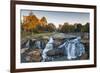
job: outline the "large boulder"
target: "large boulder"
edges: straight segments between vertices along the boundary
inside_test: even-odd
[[[47,56],[60,56],[64,54],[64,51],[59,49],[52,49],[54,50],[50,50],[47,52]]]
[[[41,50],[39,49],[34,49],[33,51],[29,52],[26,58],[26,60],[30,61],[31,62],[40,62],[42,58],[41,55]]]

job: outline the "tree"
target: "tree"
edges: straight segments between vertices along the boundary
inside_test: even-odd
[[[75,32],[81,32],[82,26],[82,24],[80,23],[76,23],[74,24],[75,30]]]
[[[52,23],[48,23],[48,25],[51,29],[51,31],[55,31],[56,30],[56,26]]]
[[[61,25],[60,23],[58,28],[56,28],[57,32],[61,32],[62,24]]]
[[[82,25],[82,30],[80,31],[85,32],[89,32],[89,27],[90,23],[87,22],[83,27]]]
[[[74,25],[69,25],[69,32],[72,32],[70,33],[75,32],[75,28]]]
[[[54,24],[52,23],[48,23],[48,25],[45,25],[44,30],[50,32],[52,32],[56,30],[56,28]]]
[[[60,31],[64,33],[68,33],[69,31],[69,23],[64,23],[64,26],[63,24]]]

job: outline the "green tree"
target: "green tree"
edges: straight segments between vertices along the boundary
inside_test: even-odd
[[[89,27],[90,23],[87,22],[84,26],[83,24],[81,31],[84,32],[89,32]]]
[[[80,23],[76,23],[74,24],[75,30],[75,32],[81,32],[82,26],[82,24]]]
[[[71,33],[75,31],[75,29],[74,25],[69,25],[69,32],[71,32]]]
[[[56,30],[56,28],[54,24],[52,23],[47,23],[49,24],[45,26],[44,29],[45,31],[52,32]]]
[[[69,31],[69,23],[65,22],[67,23],[64,23],[64,26],[63,24],[60,31],[64,33],[68,33]]]

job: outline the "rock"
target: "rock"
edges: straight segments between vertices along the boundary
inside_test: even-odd
[[[34,49],[34,50],[28,53],[28,57],[26,57],[28,60],[36,62],[40,62],[42,58],[41,55],[41,50],[39,49]],[[30,57],[29,58],[29,56],[30,56]]]
[[[54,56],[55,54],[55,50],[50,50],[47,52],[47,56]]]
[[[55,53],[57,55],[64,55],[64,50],[60,49],[57,49]]]
[[[75,35],[69,34],[59,33],[55,33],[53,36],[54,39],[66,39],[64,38],[68,39],[76,37]]]
[[[20,50],[21,52],[21,54],[25,52],[27,49],[28,51],[28,48],[24,48]]]
[[[84,54],[79,58],[82,60],[88,59],[88,54],[86,53]]]
[[[64,51],[62,50],[56,49],[52,49],[54,50],[50,50],[47,52],[47,56],[58,56],[63,55]]]
[[[29,61],[27,62],[32,61],[31,56],[26,56],[26,61]]]

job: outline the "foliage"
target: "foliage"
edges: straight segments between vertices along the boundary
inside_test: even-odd
[[[39,20],[32,12],[32,10],[29,14],[29,16],[24,16],[23,19],[25,20],[21,21],[21,31],[33,33],[48,32],[54,32],[54,31],[66,33],[71,33],[75,32],[73,33],[78,32],[89,32],[89,26],[90,24],[88,22],[84,25],[83,25],[80,23],[70,24],[67,22],[66,22],[62,25],[61,23],[57,29],[55,25],[57,25],[52,23],[47,23],[47,21],[46,17],[43,17]]]
[[[82,26],[82,24],[80,23],[76,23],[74,24],[75,28],[75,32],[81,32]]]
[[[81,31],[84,32],[89,32],[89,23],[87,23],[83,26],[82,27]]]

